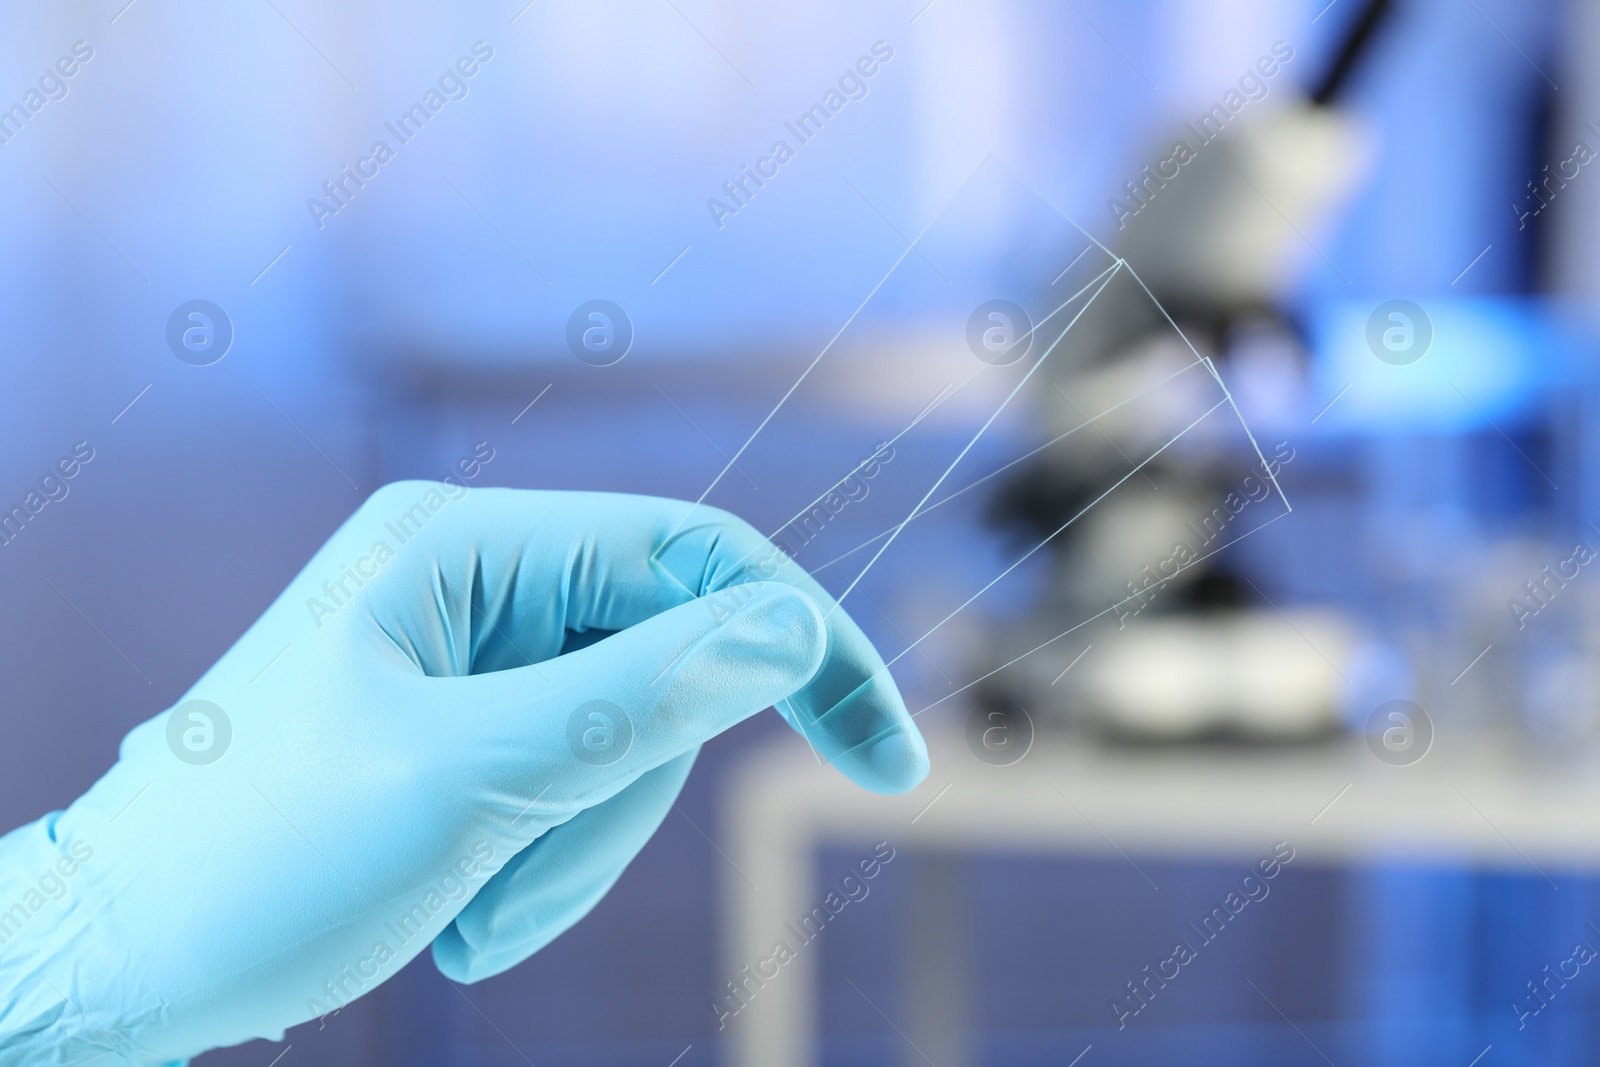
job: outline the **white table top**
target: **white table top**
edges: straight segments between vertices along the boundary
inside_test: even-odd
[[[1306,747],[1270,748],[1108,746],[1079,737],[1041,738],[1022,760],[1008,768],[986,765],[968,749],[963,733],[947,727],[929,732],[933,769],[928,781],[906,797],[880,797],[864,792],[818,761],[801,739],[787,738],[740,766],[727,798],[728,906],[722,944],[727,979],[770,953],[785,924],[815,906],[811,866],[820,843],[890,841],[897,849],[923,846],[1080,854],[1257,860],[1281,840],[1294,846],[1297,864],[1384,860],[1494,868],[1559,879],[1565,871],[1600,868],[1600,767],[1559,753],[1532,753],[1517,741],[1442,734],[1425,757],[1411,766],[1388,766],[1355,737]],[[729,1024],[737,1062],[780,1067],[813,1063],[815,959],[803,952]]]

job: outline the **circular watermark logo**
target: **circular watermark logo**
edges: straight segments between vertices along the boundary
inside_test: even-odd
[[[616,704],[603,700],[591,700],[577,707],[568,720],[566,733],[569,747],[575,757],[582,762],[599,767],[609,766],[621,760],[629,751],[634,739],[634,726],[628,714]]]
[[[634,338],[634,330],[630,318],[620,306],[608,300],[596,299],[580,304],[569,316],[566,329],[567,344],[572,351],[581,361],[597,367],[610,366],[620,361],[630,351]]]
[[[968,747],[981,762],[998,767],[1010,766],[1019,762],[1030,751],[1035,735],[1034,723],[1025,709],[1018,706],[1013,709],[988,708],[969,717],[966,735]]]
[[[1385,302],[1373,310],[1367,323],[1366,336],[1368,346],[1379,359],[1393,365],[1402,366],[1417,362],[1427,353],[1434,335],[1431,320],[1421,307],[1412,301],[1398,299]]]
[[[207,700],[189,700],[175,707],[169,713],[166,730],[166,738],[170,749],[181,761],[198,766],[214,763],[224,755],[230,746],[232,737],[231,720],[219,705]]]
[[[1005,366],[1022,359],[1033,346],[1033,325],[1027,313],[1014,302],[996,298],[979,305],[968,318],[966,333],[967,345],[979,359],[992,365]]]
[[[221,307],[210,301],[196,299],[182,303],[170,314],[166,327],[166,338],[169,348],[180,360],[197,367],[208,366],[221,360],[230,350],[234,335],[231,320]]]
[[[1366,738],[1369,747],[1378,759],[1393,766],[1408,766],[1421,760],[1430,749],[1434,738],[1434,729],[1431,719],[1425,710],[1416,704],[1405,700],[1390,700],[1380,705],[1374,710],[1367,723]]]

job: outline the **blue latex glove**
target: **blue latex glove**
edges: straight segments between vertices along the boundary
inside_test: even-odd
[[[0,1063],[157,1064],[256,1038],[280,1039],[285,1028],[331,1011],[384,981],[431,942],[439,970],[456,981],[482,980],[526,958],[587,913],[662,822],[703,741],[775,702],[825,759],[871,791],[904,792],[927,774],[927,751],[876,651],[818,584],[744,523],[718,510],[646,497],[485,489],[407,481],[382,488],[345,523],[264,615],[172,710],[130,731],[115,766],[71,807],[0,838],[0,910],[0,955]]]

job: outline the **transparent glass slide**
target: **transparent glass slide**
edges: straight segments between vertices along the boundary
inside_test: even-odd
[[[749,416],[743,439],[679,526],[691,529],[700,507],[720,507],[753,521],[784,555],[809,570],[872,636],[893,675],[913,674],[913,713],[950,698],[1099,619],[1125,624],[1169,584],[1291,509],[1275,479],[1280,462],[1259,447],[1211,360],[1191,345],[1130,266],[1035,194],[991,157],[910,244],[799,376]],[[973,538],[997,494],[1030,489],[1032,479],[1059,489],[1030,532]],[[1015,647],[999,647],[1005,627],[975,624],[1049,603],[1053,634],[1017,632]],[[744,580],[759,580],[772,564],[751,554]],[[696,594],[702,574],[672,575]],[[671,574],[671,553],[657,553],[656,564]],[[1062,558],[1076,560],[1074,576],[1062,577]]]

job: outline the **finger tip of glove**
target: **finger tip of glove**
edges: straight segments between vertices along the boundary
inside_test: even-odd
[[[431,946],[435,967],[446,979],[459,984],[472,985],[500,974],[521,962],[542,946],[543,942],[530,945],[514,945],[509,948],[482,950],[472,947],[453,924],[444,930]]]
[[[930,774],[931,764],[925,741],[917,729],[908,726],[897,730],[871,745],[870,762],[877,775],[876,784],[868,787],[880,793],[896,795],[908,792],[920,785]]]
[[[896,795],[913,789],[926,778],[931,768],[926,743],[914,722],[894,681],[881,669],[818,715],[807,715],[802,708],[794,709],[798,716],[797,727],[819,756],[861,787],[883,795]]]
[[[922,783],[930,773],[931,765],[925,741],[917,729],[907,723],[895,727],[841,754],[835,762],[851,780],[872,792],[884,795],[899,795],[910,791]]]
[[[448,979],[458,983],[469,984],[477,980],[472,971],[472,952],[452,925],[443,930],[430,947],[436,968]]]

